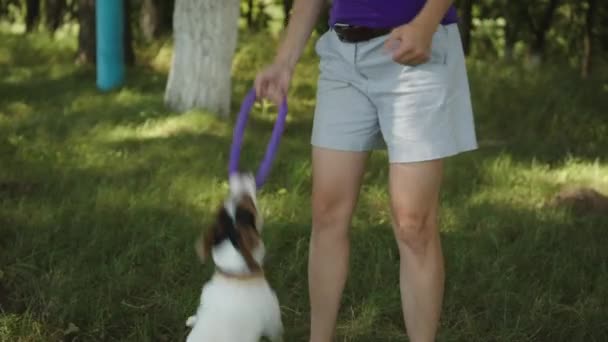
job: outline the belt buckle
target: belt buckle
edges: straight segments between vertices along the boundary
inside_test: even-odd
[[[332,26],[334,27],[343,28],[349,28],[353,27],[353,25],[342,23],[336,23]]]
[[[344,30],[347,30],[353,27],[353,26],[349,24],[339,23],[335,23],[333,26],[333,28],[336,33],[336,34],[340,41],[345,42],[347,42],[346,38],[344,34]]]

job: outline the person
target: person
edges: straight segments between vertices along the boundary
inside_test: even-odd
[[[411,342],[435,341],[441,315],[444,289],[444,263],[438,224],[439,196],[443,173],[443,161],[450,156],[477,149],[477,142],[465,58],[458,28],[458,17],[451,0],[333,0],[329,19],[330,28],[316,42],[315,49],[320,59],[315,109],[311,136],[312,152],[312,226],[308,268],[310,299],[310,342],[327,342],[333,340],[342,293],[347,277],[350,250],[348,232],[358,197],[368,155],[373,149],[386,148],[389,161],[388,191],[394,232],[400,257],[400,292],[405,329]],[[323,0],[296,0],[289,23],[273,62],[258,73],[254,84],[258,97],[269,99],[278,104],[286,95],[296,65],[309,38],[323,6]]]

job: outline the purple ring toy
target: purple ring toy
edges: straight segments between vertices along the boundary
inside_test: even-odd
[[[246,126],[249,114],[256,100],[256,94],[255,89],[251,89],[242,102],[235,127],[233,131],[233,138],[230,152],[229,167],[228,173],[229,177],[239,172],[238,167],[240,158],[240,154]],[[286,100],[284,100],[279,109],[279,111],[265,155],[259,167],[256,177],[256,185],[259,190],[265,183],[278,148],[281,136],[284,130],[288,109]]]

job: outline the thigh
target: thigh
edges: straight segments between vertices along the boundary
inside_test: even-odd
[[[476,143],[470,102],[464,70],[464,64],[456,26],[439,26],[433,38],[431,58],[428,62],[415,66],[409,66],[396,63],[388,56],[377,51],[378,47],[374,45],[370,46],[369,58],[363,62],[370,81],[370,97],[377,109],[381,128],[388,150],[390,161],[396,163],[418,162],[428,160],[441,159],[476,148]]]
[[[313,147],[312,156],[313,183],[312,188],[313,212],[313,216],[340,216],[342,219],[351,215],[357,200],[368,154],[367,152],[362,152],[340,151],[317,147]]]
[[[393,70],[395,76],[377,82],[378,89],[385,90],[385,95],[377,99],[382,132],[388,146],[389,157],[392,162],[414,162],[442,158],[454,147],[450,142],[451,136],[451,121],[447,106],[449,91],[449,73],[446,61],[446,46],[444,29],[440,27],[434,36],[432,50],[432,57],[427,63],[416,66],[405,66],[392,63],[385,67],[389,70]]]
[[[369,151],[381,146],[382,138],[376,110],[365,95],[351,84],[336,80],[320,79],[318,85],[317,100],[313,123],[311,142],[313,146],[336,150],[358,152]]]
[[[315,146],[335,150],[359,152],[373,149],[382,145],[382,137],[376,108],[365,92],[364,79],[357,73],[353,63],[356,48],[351,44],[344,44],[335,37],[335,33],[330,31],[324,34],[317,45],[317,51],[320,58],[320,73],[316,93],[316,101],[311,142]]]

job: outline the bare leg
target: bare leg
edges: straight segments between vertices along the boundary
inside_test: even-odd
[[[330,150],[313,147],[312,161],[313,165],[312,210],[313,212],[309,259],[309,287],[311,310],[311,342],[329,342],[333,340],[334,332],[342,294],[348,273],[349,255],[349,240],[348,233],[354,209],[357,201],[368,152],[347,152]]]
[[[444,287],[444,265],[437,221],[439,196],[442,174],[442,160],[436,160],[428,162],[401,164],[391,164],[390,169],[390,190],[395,234],[400,254],[400,286],[403,310],[406,328],[411,342],[430,342],[435,340],[440,318]]]

